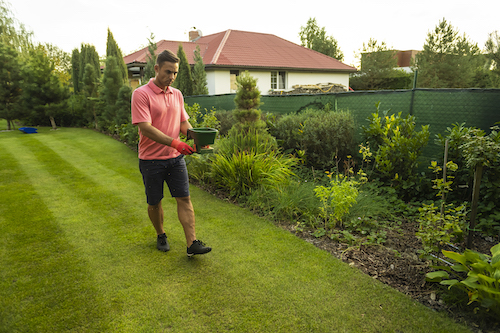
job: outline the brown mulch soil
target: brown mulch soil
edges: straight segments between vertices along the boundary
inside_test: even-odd
[[[421,259],[418,251],[422,249],[421,241],[415,235],[418,228],[418,223],[408,221],[400,226],[399,230],[392,230],[388,231],[386,244],[380,245],[373,245],[349,246],[330,239],[325,236],[317,238],[307,231],[297,231],[294,226],[287,224],[280,224],[281,227],[288,230],[299,237],[321,249],[330,253],[335,257],[359,269],[364,273],[403,293],[424,305],[436,311],[446,312],[451,318],[468,326],[474,332],[500,332],[500,321],[495,321],[490,315],[474,315],[473,310],[478,304],[464,305],[449,305],[442,299],[444,288],[436,283],[426,282],[425,274],[432,271],[432,262]],[[481,253],[490,254],[490,248],[498,243],[499,239],[476,236],[474,240],[474,244],[472,249]],[[463,248],[462,244],[458,244],[459,248]],[[449,250],[456,251],[456,249],[450,248]]]

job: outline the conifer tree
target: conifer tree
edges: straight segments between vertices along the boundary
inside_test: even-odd
[[[476,44],[469,41],[465,34],[460,37],[457,30],[449,23],[444,18],[435,28],[434,32],[429,32],[422,51],[417,54],[418,86],[425,88],[467,88],[473,85],[474,76],[478,68],[481,64],[480,50]]]
[[[146,83],[150,80],[148,79],[155,77],[155,72],[154,67],[156,63],[156,54],[157,46],[155,42],[154,41],[154,35],[152,32],[150,38],[148,38],[149,46],[148,44],[147,62],[145,67],[144,76],[144,82]]]
[[[128,70],[126,65],[123,59],[123,55],[121,50],[118,46],[114,38],[112,33],[108,27],[107,43],[106,54],[106,59],[110,56],[114,56],[118,68],[121,74],[122,79],[124,84],[128,84]]]
[[[106,60],[106,65],[103,76],[100,97],[103,106],[103,119],[109,126],[115,118],[116,114],[115,105],[118,97],[118,93],[120,89],[123,85],[123,79],[115,57],[113,56],[108,56]]]
[[[76,94],[80,92],[80,83],[79,79],[80,75],[80,53],[77,47],[72,52],[71,62],[72,66],[72,79],[74,91],[75,95]]]
[[[208,95],[207,78],[205,70],[205,66],[203,62],[203,57],[202,59],[199,45],[198,44],[194,53],[194,57],[195,63],[193,72],[194,88],[194,95]]]
[[[176,87],[181,91],[184,96],[189,96],[193,95],[193,83],[190,66],[186,55],[183,49],[182,44],[179,44],[178,52],[177,53],[177,57],[180,59],[178,76],[174,82]]]

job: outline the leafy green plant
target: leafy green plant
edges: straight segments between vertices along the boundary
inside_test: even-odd
[[[453,261],[454,265],[450,267],[445,266],[439,267],[444,270],[427,273],[426,276],[429,281],[436,282],[446,286],[459,288],[467,293],[470,304],[475,302],[479,303],[481,307],[485,308],[496,316],[500,315],[500,243],[490,248],[491,256],[467,249],[461,254],[456,252],[442,250],[443,255]],[[454,278],[450,278],[451,273]]]
[[[375,170],[378,176],[385,184],[393,186],[404,196],[409,198],[413,196],[411,192],[418,191],[421,184],[417,176],[416,170],[418,166],[417,160],[428,142],[429,136],[429,125],[422,126],[420,131],[416,131],[415,121],[415,117],[411,115],[402,118],[402,113],[389,115],[390,110],[380,111],[380,101],[376,105],[376,112],[371,114],[368,119],[371,124],[362,127],[364,132],[365,137],[374,151],[375,165]]]
[[[418,219],[419,225],[419,230],[415,235],[421,239],[423,245],[422,256],[427,256],[432,252],[437,252],[443,245],[452,241],[456,241],[460,240],[465,229],[466,206],[463,204],[456,207],[454,203],[446,204],[446,194],[452,190],[453,178],[452,174],[448,175],[446,180],[438,176],[443,169],[433,160],[430,167],[437,177],[432,182],[434,183],[433,187],[437,192],[436,196],[441,198],[441,205],[436,207],[434,201],[430,204],[425,204],[419,209],[420,215]],[[454,162],[450,161],[447,164],[447,169],[450,173],[456,171],[458,167]]]
[[[320,200],[322,204],[320,211],[320,215],[324,222],[325,229],[336,227],[337,223],[342,224],[344,219],[348,214],[349,210],[356,201],[359,192],[358,189],[359,182],[355,180],[337,174],[335,178],[330,181],[330,186],[317,186],[314,190],[315,194]]]

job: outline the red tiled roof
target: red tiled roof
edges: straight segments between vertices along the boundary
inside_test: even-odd
[[[206,66],[267,68],[333,71],[357,71],[354,67],[349,66],[335,59],[270,34],[240,31],[236,30],[229,30],[201,37],[196,42],[183,42],[162,40],[157,43],[157,54],[168,48],[176,54],[179,44],[182,44],[190,64],[194,64],[193,55],[197,45],[200,45],[201,55]],[[125,64],[136,62],[146,63],[147,47],[124,57]]]

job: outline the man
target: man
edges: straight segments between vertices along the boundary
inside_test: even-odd
[[[132,123],[138,126],[140,135],[139,148],[139,165],[145,186],[148,206],[148,215],[157,233],[157,249],[167,252],[170,248],[163,226],[164,213],[161,202],[163,196],[164,182],[167,183],[171,196],[176,199],[178,218],[184,230],[187,244],[187,256],[209,253],[212,249],[196,239],[195,228],[195,216],[189,193],[189,181],[184,156],[193,153],[193,148],[179,140],[179,133],[187,134],[187,130],[192,127],[188,121],[189,117],[184,107],[184,100],[181,92],[171,86],[177,75],[179,68],[179,58],[170,51],[166,50],[159,54],[154,68],[156,74],[155,78],[150,79],[149,83],[135,90],[132,96]]]

